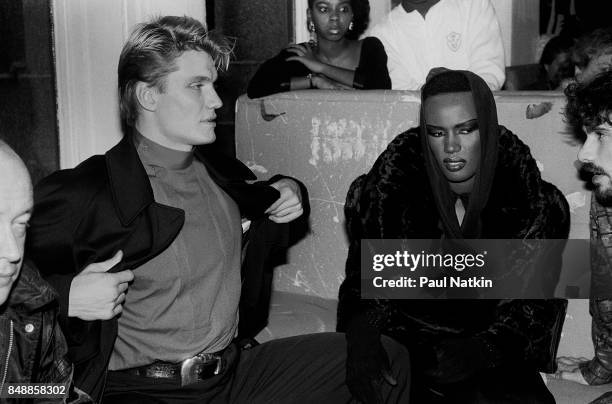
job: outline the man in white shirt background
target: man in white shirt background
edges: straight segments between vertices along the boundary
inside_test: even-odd
[[[443,67],[454,69],[470,70],[483,78],[492,90],[500,90],[505,80],[505,72],[504,49],[498,20],[490,0],[402,0],[400,5],[394,8],[382,22],[372,28],[370,35],[381,39],[388,56],[388,67],[392,82],[392,88],[400,90],[418,90],[424,83],[428,73],[432,68]]]

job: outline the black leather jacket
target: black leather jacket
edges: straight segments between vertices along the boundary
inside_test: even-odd
[[[591,298],[589,310],[592,317],[592,325],[591,332],[595,356],[591,360],[580,364],[580,368],[584,378],[589,385],[600,385],[612,382],[612,298]],[[601,206],[593,195],[590,210],[591,265],[592,273],[601,272],[608,273],[612,260],[612,253],[609,247],[612,233],[612,221],[609,207]]]
[[[612,383],[612,299],[590,299],[590,313],[592,317],[592,337],[595,355],[592,360],[580,364],[580,368],[583,376],[589,385],[598,385]]]
[[[65,394],[63,398],[56,398],[41,400],[45,402],[64,402],[67,396],[72,377],[72,366],[66,358],[68,348],[64,337],[59,327],[57,319],[58,305],[55,292],[41,277],[38,271],[25,264],[18,280],[9,296],[8,302],[0,309],[0,393],[7,394],[7,383],[47,383],[62,384]]]

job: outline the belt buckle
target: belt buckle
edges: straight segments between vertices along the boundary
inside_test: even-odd
[[[191,358],[184,360],[181,365],[181,386],[184,386],[198,382],[204,379],[200,375],[201,365],[208,363],[212,360],[216,360],[216,366],[213,374],[217,375],[220,373],[222,365],[222,357],[219,355],[199,354]]]

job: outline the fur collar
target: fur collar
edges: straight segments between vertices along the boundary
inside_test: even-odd
[[[351,186],[347,200],[347,225],[351,234],[357,238],[440,238],[442,231],[439,224],[439,216],[427,177],[419,139],[418,129],[412,129],[397,136],[377,160],[369,173],[358,178]],[[528,147],[515,135],[500,125],[499,157],[489,200],[483,212],[483,233],[481,238],[566,238],[569,231],[568,205],[560,191],[542,178]]]

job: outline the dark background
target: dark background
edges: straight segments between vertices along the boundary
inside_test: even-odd
[[[59,156],[54,65],[52,55],[52,30],[49,0],[0,0],[0,137],[13,147],[26,163],[35,182],[59,168]]]

